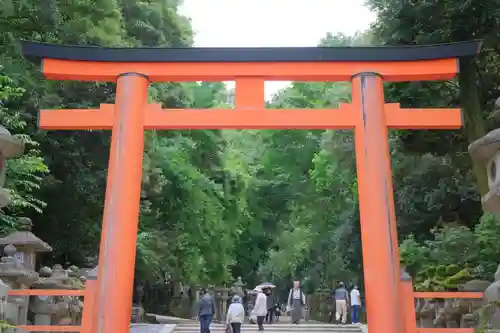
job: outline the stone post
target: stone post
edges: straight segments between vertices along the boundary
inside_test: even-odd
[[[237,295],[241,297],[242,304],[246,311],[248,308],[248,297],[246,297],[244,290],[244,288],[246,284],[242,281],[242,277],[240,275],[233,284],[231,290],[232,288],[232,291],[233,295]]]
[[[471,156],[474,161],[479,164],[485,166],[488,180],[488,192],[482,198],[482,202],[484,209],[492,213],[498,219],[500,219],[500,127],[491,131],[482,137],[470,144],[468,149]],[[484,299],[485,306],[488,310],[489,323],[488,324],[489,328],[500,329],[500,307],[497,305],[500,300],[500,265],[495,275],[495,282],[486,289]],[[496,100],[494,110],[491,118],[498,120],[500,119],[500,98]]]
[[[484,293],[484,305],[486,309],[485,313],[489,328],[500,329],[500,275],[500,265],[499,265],[495,274],[495,282],[486,289]]]
[[[16,157],[20,155],[24,152],[24,144],[11,135],[9,131],[4,127],[0,125],[0,208],[7,206],[10,202],[10,197],[6,190],[3,187],[5,183],[6,173],[6,159],[12,158]]]
[[[57,307],[55,301],[55,297],[51,296],[34,296],[32,301],[30,304],[30,311],[34,313],[34,325],[52,325],[52,315],[56,313]],[[33,285],[33,289],[50,289],[54,287],[54,283],[49,279],[52,275],[52,270],[48,267],[42,267],[39,272],[40,279]]]
[[[201,294],[201,290],[203,289],[201,286],[197,285],[195,287],[194,285],[195,293],[195,302],[198,302],[200,298]]]
[[[214,318],[216,321],[220,320],[221,306],[221,293],[218,288],[215,288],[212,286],[209,287],[210,292],[214,299],[216,306]]]
[[[5,321],[7,320],[6,311],[7,299],[8,293],[11,288],[8,285],[4,284],[2,280],[0,280],[0,319],[1,321]],[[0,331],[2,331],[1,327]],[[9,331],[11,330],[6,330]]]
[[[256,293],[254,290],[250,289],[248,289],[247,292],[247,316],[250,320],[252,317],[252,312],[255,305],[256,297]]]
[[[219,320],[223,321],[226,315],[228,307],[228,302],[230,298],[230,293],[231,289],[224,286],[224,287],[219,289],[219,290],[221,297],[221,316]]]
[[[82,309],[82,303],[77,297],[69,296],[35,296],[33,301],[30,305],[30,309],[35,315],[35,325],[66,325],[79,324],[75,321],[79,320]],[[53,268],[43,267],[40,270],[40,278],[32,286],[33,289],[79,289],[81,285],[80,281],[72,281],[67,271],[60,265],[56,264]]]
[[[480,299],[457,299],[458,304],[458,308],[460,312],[460,319],[459,328],[477,328],[480,324],[480,315],[483,301]],[[491,284],[491,282],[483,280],[472,280],[465,283],[459,287],[459,290],[465,292],[480,292],[484,293]]]
[[[331,295],[331,291],[327,289],[320,289],[315,293],[317,296],[317,304],[313,304],[313,301],[307,303],[307,317],[316,320],[317,317],[320,321],[328,322],[332,299]]]
[[[131,322],[134,323],[138,323],[142,321],[144,314],[144,310],[142,306],[143,288],[141,284],[135,282],[134,287],[133,300],[132,311]]]
[[[191,303],[192,317],[194,318],[198,316],[198,307],[199,301],[201,297],[201,292],[203,288],[203,287],[199,285],[196,285],[192,288],[194,288],[195,298],[192,304]]]

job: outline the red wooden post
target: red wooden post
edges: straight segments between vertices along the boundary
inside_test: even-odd
[[[84,299],[84,305],[82,315],[81,333],[91,333],[95,332],[94,329],[94,313],[96,302],[95,302],[97,295],[97,283],[96,279],[89,279],[86,281],[86,285]]]
[[[417,321],[416,323],[415,300],[412,279],[410,275],[403,270],[402,269],[400,280],[400,307],[402,311],[403,325],[404,333],[416,333],[416,329]]]
[[[367,319],[370,330],[375,332],[400,333],[402,329],[402,325],[399,301],[399,256],[393,198],[392,179],[388,139],[388,130],[385,107],[382,79],[378,74],[368,73],[362,73],[353,78],[353,105],[356,105],[359,113],[359,121],[355,128],[355,138],[361,230],[366,296]],[[383,306],[379,303],[385,299]]]
[[[107,201],[105,208],[103,225],[105,229],[104,234],[103,246],[100,250],[99,262],[96,331],[98,333],[128,333],[130,328],[135,260],[142,172],[142,164],[144,145],[144,110],[147,104],[148,78],[143,75],[134,73],[125,73],[117,78],[117,90],[115,114],[115,122],[113,128],[110,168],[113,172],[108,179]]]

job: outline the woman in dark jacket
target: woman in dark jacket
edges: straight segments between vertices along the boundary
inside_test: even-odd
[[[266,288],[265,291],[264,291],[267,297],[267,306],[266,323],[269,324],[273,323],[274,319],[274,300],[271,288]]]

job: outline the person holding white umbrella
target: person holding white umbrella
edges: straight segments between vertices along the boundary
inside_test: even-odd
[[[271,324],[273,323],[275,307],[273,294],[271,290],[277,287],[273,284],[269,282],[264,282],[257,286],[262,289],[267,298],[266,297],[267,305],[267,311],[265,319],[266,324]]]
[[[252,312],[257,318],[258,329],[259,331],[263,331],[264,330],[263,325],[267,312],[267,297],[263,292],[262,287],[258,286],[253,290],[258,293],[256,298],[255,305],[252,311]]]

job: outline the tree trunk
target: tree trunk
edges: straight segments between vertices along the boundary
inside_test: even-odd
[[[460,98],[463,112],[464,130],[469,143],[473,142],[486,134],[486,128],[484,119],[482,113],[477,84],[475,63],[473,58],[463,58],[460,61],[459,69],[460,68],[459,80],[460,86]],[[486,170],[485,166],[473,162],[472,170],[476,179],[478,190],[481,195],[485,195],[488,191],[488,186]]]

